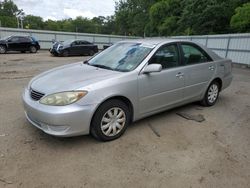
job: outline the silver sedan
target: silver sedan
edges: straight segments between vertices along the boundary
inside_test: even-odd
[[[107,141],[115,139],[121,136],[125,131],[128,125],[132,122],[162,111],[196,101],[200,101],[202,105],[211,106],[215,104],[221,91],[230,85],[232,80],[231,65],[231,60],[221,58],[212,51],[201,45],[191,42],[175,40],[161,39],[142,39],[138,40],[124,41],[117,43],[87,61],[71,64],[53,69],[43,73],[33,78],[23,92],[23,98],[25,113],[29,122],[46,133],[57,136],[72,136],[90,134],[101,141]]]

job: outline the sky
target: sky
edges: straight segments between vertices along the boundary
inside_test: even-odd
[[[76,18],[77,16],[81,16],[89,18],[91,18],[99,16],[109,16],[114,14],[115,6],[115,1],[117,0],[13,0],[13,2],[17,5],[19,9],[23,9],[26,15],[32,14],[33,15],[42,17],[45,20],[51,19],[54,20],[59,20],[69,18]]]

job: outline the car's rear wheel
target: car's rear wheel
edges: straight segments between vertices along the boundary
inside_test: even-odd
[[[30,49],[31,54],[32,53],[36,53],[37,52],[37,48],[35,46],[31,46]]]
[[[90,50],[89,55],[92,56],[96,53],[92,50]]]
[[[7,52],[5,51],[7,51],[5,46],[1,45],[0,46],[0,54],[3,54]]]
[[[91,123],[91,127],[90,131],[91,133],[96,139],[104,141],[110,141],[119,138],[125,131],[130,121],[130,116],[129,109],[127,105],[121,101],[116,99],[112,99],[102,104],[96,111]]]
[[[205,106],[213,106],[216,102],[219,96],[220,88],[220,84],[218,82],[214,81],[209,85],[209,86],[202,101],[201,102],[202,105]]]

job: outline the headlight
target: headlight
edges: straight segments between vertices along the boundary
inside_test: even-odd
[[[42,98],[40,101],[41,104],[49,105],[54,106],[62,106],[71,104],[77,101],[86,95],[88,93],[85,91],[71,91],[67,92],[64,92],[52,94]]]

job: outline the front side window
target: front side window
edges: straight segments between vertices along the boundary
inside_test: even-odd
[[[19,42],[19,37],[11,37],[13,38],[9,39],[10,42]]]
[[[162,47],[157,51],[151,59],[150,58],[149,64],[161,64],[163,69],[165,69],[179,66],[179,57],[178,48],[176,44],[170,44]]]
[[[186,44],[181,44],[184,56],[184,63],[188,65],[191,64],[195,64],[200,63],[207,62],[211,61],[211,57],[210,59],[209,56],[202,50],[192,45]]]

